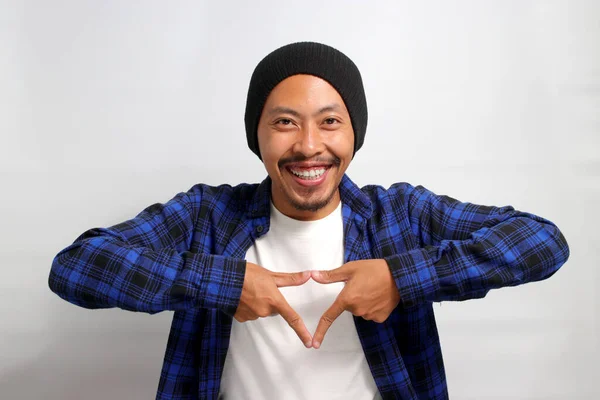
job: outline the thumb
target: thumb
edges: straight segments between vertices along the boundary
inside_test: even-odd
[[[337,282],[344,282],[348,280],[350,276],[347,265],[343,265],[335,269],[329,270],[312,270],[311,275],[312,279],[319,283],[324,284],[332,283]]]
[[[299,286],[305,283],[309,280],[311,276],[310,271],[299,271],[301,272],[287,273],[281,273],[277,272],[272,274],[274,280],[277,287]]]

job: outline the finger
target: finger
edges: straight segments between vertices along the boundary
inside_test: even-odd
[[[330,270],[314,270],[310,271],[312,279],[319,283],[325,284],[337,282],[344,282],[348,280],[351,276],[351,272],[347,264],[345,264],[340,267]]]
[[[300,271],[302,272],[287,273],[283,273],[273,272],[272,275],[274,279],[277,286],[278,287],[299,286],[305,283],[309,280],[311,276],[310,271]]]
[[[344,310],[344,308],[341,304],[337,298],[336,301],[330,307],[323,315],[319,321],[318,325],[314,334],[312,343],[312,347],[318,349],[323,341],[325,335],[328,330],[335,320],[341,315]]]
[[[312,344],[312,337],[298,313],[293,310],[293,309],[287,302],[283,296],[281,296],[279,302],[276,307],[279,313],[289,325],[296,333],[302,342],[306,346],[304,347],[310,348]]]

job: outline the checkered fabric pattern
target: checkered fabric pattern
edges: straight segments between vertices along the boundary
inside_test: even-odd
[[[516,210],[511,206],[498,207],[472,204],[443,195],[437,195],[420,185],[415,187],[405,182],[397,183],[386,189],[375,184],[359,188],[345,174],[340,185],[343,217],[346,261],[379,258],[387,260],[402,300],[385,322],[379,323],[353,317],[373,377],[383,399],[449,399],[441,349],[432,304],[443,301],[461,301],[483,297],[492,289],[538,281],[552,276],[569,258],[569,248],[564,236],[554,223],[533,214]],[[213,186],[197,184],[166,202],[150,205],[133,218],[113,226],[88,229],[54,257],[49,276],[50,289],[69,303],[91,309],[117,307],[121,309],[152,314],[167,310],[174,311],[173,319],[157,391],[156,399],[218,399],[221,373],[228,349],[232,319],[241,295],[245,271],[245,253],[255,240],[268,232],[271,182],[268,176],[262,183]]]

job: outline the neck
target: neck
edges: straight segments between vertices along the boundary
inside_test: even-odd
[[[271,195],[274,206],[283,214],[294,219],[304,221],[312,221],[324,218],[333,212],[337,208],[341,201],[339,189],[334,192],[333,196],[325,206],[315,211],[307,210],[300,210],[298,209],[286,199],[279,195],[273,189]]]

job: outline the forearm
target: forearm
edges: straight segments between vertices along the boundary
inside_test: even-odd
[[[121,239],[118,233],[104,228],[99,228],[88,231],[78,240],[57,254],[53,261],[48,281],[51,290],[70,303],[86,308],[105,308],[118,307],[126,310],[144,312],[153,314],[164,310],[179,310],[198,307],[220,309],[230,315],[234,314],[240,298],[245,272],[245,260],[234,259],[229,257],[209,255],[176,250],[171,248],[159,249],[131,245]]]
[[[565,263],[569,256],[569,248],[566,240],[561,231],[551,222],[540,217],[515,210],[494,216],[494,220],[489,220],[487,226],[472,233],[468,239],[460,240],[442,240],[434,245],[429,245],[400,254],[386,257],[389,266],[401,296],[401,302],[406,307],[434,301],[459,301],[483,297],[492,289],[508,286],[513,286],[545,279],[551,276]]]

